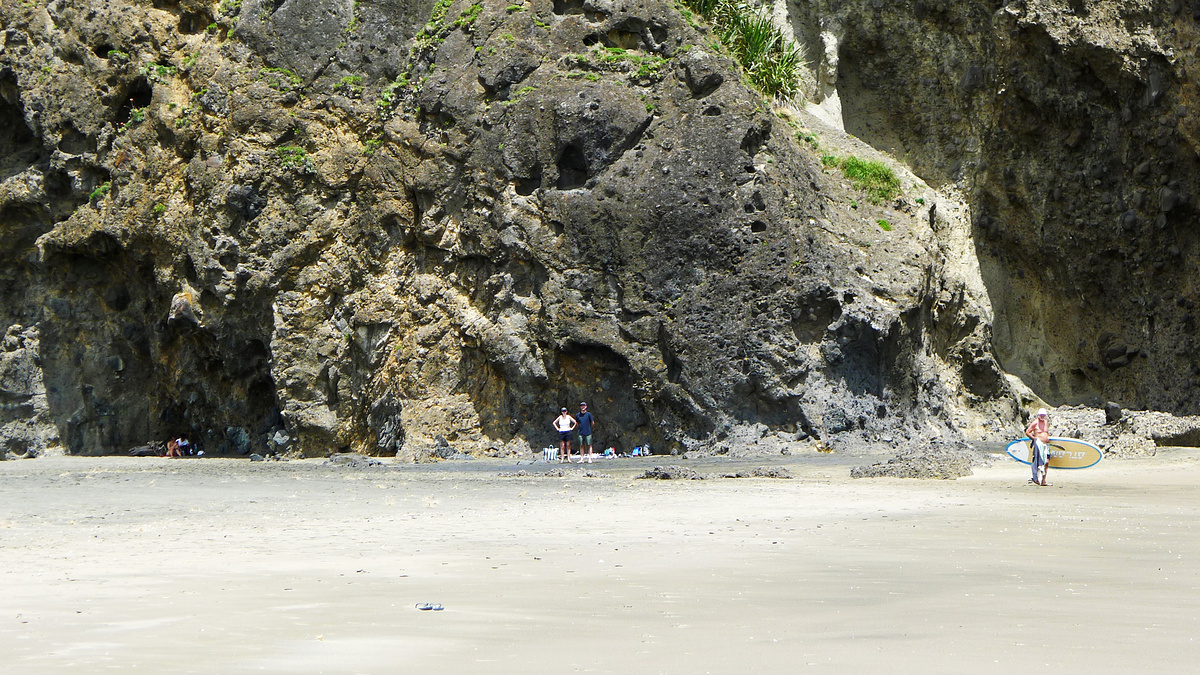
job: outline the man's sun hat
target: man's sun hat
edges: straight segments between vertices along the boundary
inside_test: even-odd
[[[1046,416],[1048,415],[1048,411],[1046,408],[1042,408],[1037,411],[1037,416]]]

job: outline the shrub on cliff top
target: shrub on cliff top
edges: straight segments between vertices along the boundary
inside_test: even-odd
[[[801,55],[797,46],[786,38],[767,14],[733,0],[681,0],[685,6],[703,16],[713,24],[722,42],[732,53],[746,70],[751,82],[765,94],[772,97],[791,97],[798,92],[797,70],[801,61]]]

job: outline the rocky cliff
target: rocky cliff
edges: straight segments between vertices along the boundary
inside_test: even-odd
[[[933,185],[960,185],[972,216],[971,235],[995,314],[994,349],[1004,369],[1019,376],[1046,400],[1056,404],[1116,402],[1188,415],[1200,412],[1200,355],[1196,350],[1197,261],[1200,118],[1196,113],[1200,4],[1175,0],[1032,0],[1001,2],[807,0],[779,7],[807,48],[811,99],[858,137],[906,162]]]
[[[57,1],[4,3],[0,78],[0,326],[7,330],[0,359],[1,435],[13,452],[58,443],[72,453],[108,453],[183,432],[222,454],[284,449],[313,454],[346,449],[418,459],[447,446],[475,454],[508,454],[544,445],[557,407],[591,403],[603,445],[724,452],[732,442],[853,444],[1003,435],[1019,417],[1005,364],[1048,399],[1099,396],[1187,408],[1188,323],[1192,163],[1183,61],[1156,41],[1183,38],[1191,15],[1125,8],[1111,43],[1088,31],[1087,6],[1043,9],[1044,4],[808,2],[777,8],[809,50],[808,97],[826,104],[820,114],[876,148],[764,99],[691,11],[660,1],[532,0],[523,4],[328,0]],[[888,162],[902,179],[900,196],[874,201],[820,157],[830,153]]]

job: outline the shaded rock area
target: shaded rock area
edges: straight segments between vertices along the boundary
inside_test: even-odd
[[[950,480],[971,475],[973,466],[990,465],[992,457],[965,443],[917,442],[901,448],[895,456],[887,461],[871,465],[858,466],[851,469],[850,474],[852,478],[872,478],[885,477]]]
[[[659,452],[720,451],[722,429],[764,429],[755,446],[803,438],[836,448],[914,438],[1007,435],[1018,406],[991,349],[991,310],[976,271],[962,263],[964,213],[950,192],[938,192],[898,166],[905,192],[892,202],[868,206],[861,192],[822,167],[818,151],[797,139],[798,117],[747,88],[734,61],[713,48],[708,29],[665,2],[502,3],[162,2],[54,0],[48,3],[4,3],[0,77],[0,237],[0,329],[38,332],[19,358],[36,368],[14,394],[35,402],[4,423],[4,443],[59,444],[71,453],[106,455],[183,432],[216,455],[361,453],[423,462],[445,456],[522,456],[554,440],[549,423],[559,406],[587,400],[598,421],[598,444],[622,452],[647,443]]]
[[[13,324],[8,327],[0,346],[0,459],[10,457],[37,457],[58,444],[59,436],[51,417],[40,365],[38,328]]]
[[[819,0],[776,4],[780,14],[787,14],[808,56],[809,96],[819,113],[875,147],[902,160],[933,186],[959,189],[968,208],[971,241],[994,312],[994,353],[1005,370],[1019,377],[1049,404],[1101,406],[1108,400],[1124,407],[1193,415],[1200,412],[1200,351],[1196,346],[1197,276],[1200,236],[1195,226],[1200,186],[1199,24],[1195,3],[1170,0],[1031,0],[1003,3],[982,0],[899,2]]]

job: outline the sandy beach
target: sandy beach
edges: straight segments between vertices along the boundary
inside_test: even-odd
[[[1052,488],[1029,486],[1026,466],[1004,460],[957,481],[848,478],[848,467],[863,459],[816,455],[779,459],[794,479],[633,480],[633,476],[665,459],[603,461],[591,467],[608,477],[499,477],[504,470],[544,470],[546,465],[494,460],[361,468],[325,466],[320,459],[275,464],[226,459],[188,460],[58,457],[0,463],[0,671],[15,673],[104,672],[250,673],[543,672],[731,673],[740,671],[837,673],[1188,672],[1200,658],[1200,450],[1170,449],[1153,458],[1104,462],[1089,470],[1051,473]],[[763,461],[711,461],[690,464],[711,472],[762,465]],[[440,603],[444,611],[419,611],[421,602]]]

